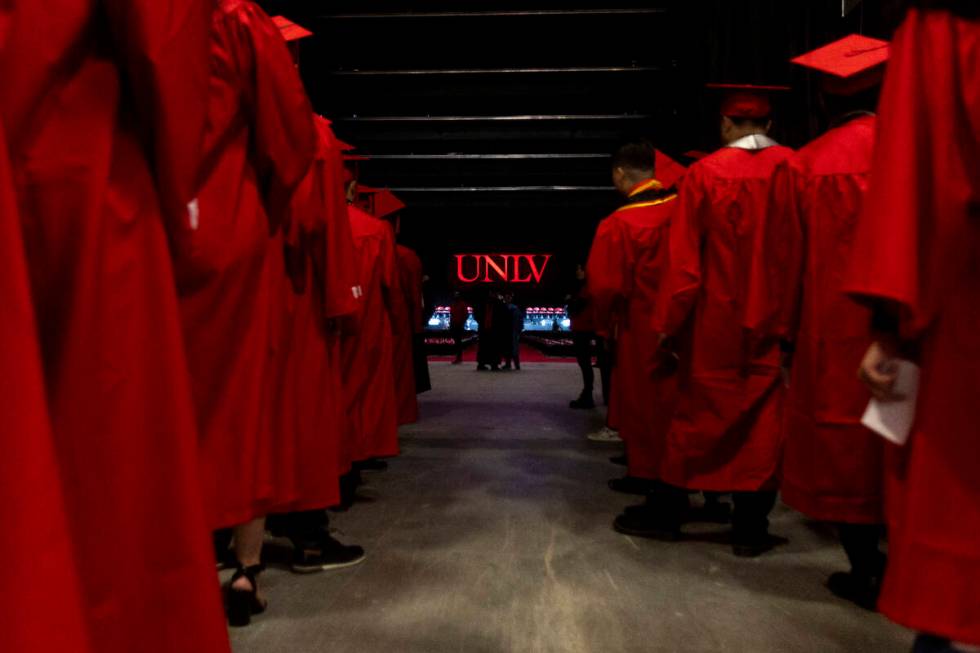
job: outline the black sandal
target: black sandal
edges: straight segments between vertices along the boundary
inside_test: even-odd
[[[246,567],[239,565],[225,589],[225,609],[229,625],[233,627],[244,627],[250,624],[251,616],[263,613],[266,609],[268,603],[258,598],[258,592],[257,575],[266,569],[264,565],[257,565]],[[242,578],[247,578],[252,586],[250,591],[235,589],[232,585]]]

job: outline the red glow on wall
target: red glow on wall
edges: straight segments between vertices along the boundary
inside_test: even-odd
[[[464,284],[495,283],[540,284],[552,256],[551,254],[455,254],[457,282]]]

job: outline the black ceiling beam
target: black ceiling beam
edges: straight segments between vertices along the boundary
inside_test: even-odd
[[[611,186],[575,186],[547,185],[545,186],[508,186],[456,187],[409,187],[391,188],[391,192],[412,193],[480,193],[501,192],[505,193],[516,192],[608,192],[616,189]]]
[[[433,69],[411,70],[347,70],[331,71],[326,74],[333,76],[373,76],[377,77],[390,76],[460,76],[483,75],[529,75],[562,74],[628,73],[659,72],[665,69],[657,66],[607,66],[603,67],[532,68],[498,68],[476,69]]]
[[[370,160],[432,160],[436,161],[443,160],[545,160],[568,159],[604,159],[609,158],[609,154],[595,153],[572,153],[568,154],[554,153],[522,154],[454,154],[392,154],[386,155],[370,154]]]
[[[504,17],[512,17],[516,18],[527,17],[572,16],[616,16],[653,15],[667,13],[667,8],[649,8],[619,9],[611,8],[609,9],[596,9],[522,10],[475,11],[469,12],[458,11],[448,12],[383,12],[339,14],[320,14],[317,18],[331,20],[410,19]]]
[[[648,120],[652,116],[632,114],[561,115],[551,114],[549,115],[517,115],[495,116],[381,116],[365,117],[349,116],[335,119],[335,122],[362,123],[421,122],[531,122],[576,121]]]

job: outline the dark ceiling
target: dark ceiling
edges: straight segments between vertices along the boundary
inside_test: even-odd
[[[597,222],[618,202],[609,183],[608,155],[623,140],[643,136],[676,157],[689,150],[714,148],[713,108],[700,87],[708,80],[795,83],[798,89],[783,105],[784,121],[778,135],[794,146],[806,141],[820,126],[806,79],[790,69],[787,58],[850,31],[887,35],[895,18],[882,1],[869,2],[842,19],[841,0],[620,0],[615,3],[535,0],[531,2],[496,1],[438,2],[261,0],[270,14],[284,14],[316,34],[301,43],[301,71],[316,110],[334,121],[338,135],[372,158],[361,168],[364,183],[392,188],[408,205],[402,220],[402,239],[421,254],[437,295],[446,296],[450,255],[462,252],[546,252],[556,254],[552,279],[567,277],[586,253]],[[562,301],[562,284],[552,282],[527,301]]]

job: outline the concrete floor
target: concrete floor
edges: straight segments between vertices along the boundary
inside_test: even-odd
[[[432,364],[434,391],[423,396],[423,422],[403,431],[403,453],[387,473],[369,476],[363,494],[372,500],[332,519],[340,540],[365,545],[369,559],[357,568],[301,577],[273,567],[261,578],[272,607],[249,627],[231,633],[236,653],[382,652],[410,653],[526,651],[583,652],[776,652],[809,653],[909,651],[912,637],[882,618],[835,599],[822,587],[827,574],[847,567],[831,533],[783,507],[777,508],[772,531],[790,542],[758,560],[736,560],[723,542],[724,526],[702,527],[695,541],[668,544],[621,536],[609,527],[616,513],[633,498],[608,491],[606,481],[624,470],[607,462],[618,448],[588,443],[583,434],[601,424],[601,415],[573,412],[565,407],[578,390],[578,367],[556,363],[530,364],[520,373],[478,374],[470,367]]]

